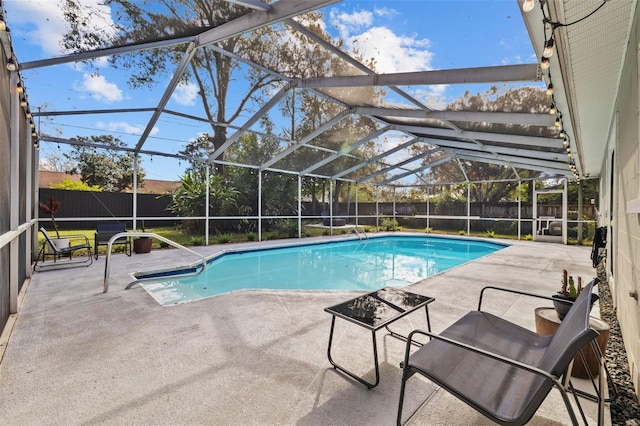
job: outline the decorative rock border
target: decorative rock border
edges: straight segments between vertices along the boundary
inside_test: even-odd
[[[601,283],[598,290],[600,297],[600,312],[601,318],[609,324],[610,328],[609,340],[605,357],[605,361],[613,382],[615,383],[618,395],[616,399],[611,402],[610,406],[612,425],[640,426],[640,406],[629,371],[628,361],[620,328],[613,305],[610,289],[607,283]]]

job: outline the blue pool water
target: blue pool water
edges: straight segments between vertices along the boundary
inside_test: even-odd
[[[186,302],[240,289],[335,290],[353,290],[372,291],[386,286],[403,287],[506,247],[507,245],[476,240],[426,236],[393,236],[389,237],[373,237],[367,240],[352,240],[233,252],[227,253],[210,260],[204,273],[194,277],[168,278],[141,284],[159,303],[167,305]]]

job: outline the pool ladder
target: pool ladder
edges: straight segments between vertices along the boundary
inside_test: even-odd
[[[199,260],[187,266],[179,269],[194,269],[194,272],[186,274],[178,274],[182,277],[199,275],[206,269],[207,259],[202,255],[179,244],[173,241],[154,233],[142,232],[122,232],[112,236],[108,242],[105,261],[105,266],[103,288],[103,293],[108,292],[109,282],[110,262],[111,250],[112,244],[118,239],[122,237],[149,237],[157,239],[169,245],[194,255],[199,258]],[[141,282],[155,279],[153,278],[146,279],[139,279],[134,281],[126,286],[126,290],[135,284]],[[172,276],[169,274],[163,276],[163,278],[168,278]]]
[[[369,237],[363,229],[362,232],[362,236],[358,230],[358,226],[356,225],[353,229],[355,233],[359,240],[363,240],[364,239],[368,240],[369,238]]]

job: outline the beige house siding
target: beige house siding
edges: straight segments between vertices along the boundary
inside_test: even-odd
[[[628,47],[618,93],[618,98],[612,124],[608,150],[614,153],[614,165],[609,154],[601,171],[603,190],[601,204],[604,208],[602,215],[603,223],[612,225],[609,240],[609,249],[614,258],[609,264],[611,276],[610,283],[625,344],[632,378],[637,394],[640,389],[640,305],[634,298],[630,297],[630,292],[635,291],[640,292],[640,213],[627,213],[627,202],[640,198],[640,146],[638,109],[640,96],[639,87],[638,47],[640,43],[640,29],[638,25],[639,6],[636,6],[635,20]],[[613,207],[608,199],[609,191],[614,191]],[[611,171],[613,167],[614,183],[611,182]]]

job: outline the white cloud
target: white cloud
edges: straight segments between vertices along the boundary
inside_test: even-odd
[[[400,14],[399,13],[398,11],[394,9],[385,7],[380,8],[376,7],[375,9],[374,7],[374,13],[378,16],[385,17],[389,17],[391,18]]]
[[[138,135],[142,134],[146,126],[142,125],[132,125],[126,122],[121,121],[119,122],[110,122],[106,123],[101,121],[95,123],[95,127],[100,129],[117,132],[122,132],[127,134]],[[152,131],[149,134],[153,135],[157,134],[159,130],[157,127],[153,127]]]
[[[348,47],[352,50],[357,50],[365,62],[372,58],[375,64],[374,69],[379,73],[388,73],[418,71],[430,70],[433,55],[429,49],[430,43],[428,39],[418,39],[413,36],[398,35],[388,28],[384,27],[372,27],[363,33],[350,37],[347,41]]]
[[[93,99],[107,103],[119,102],[124,99],[123,93],[122,92],[115,83],[108,82],[104,76],[84,73],[82,83],[76,83],[74,89],[84,93],[88,93]]]
[[[178,85],[174,91],[172,95],[171,99],[177,103],[184,106],[191,106],[195,104],[195,101],[198,96],[199,90],[197,85],[191,82],[183,82]]]
[[[338,13],[334,8],[330,14],[330,18],[333,25],[339,32],[342,38],[347,39],[351,33],[356,32],[373,24],[373,13],[369,11],[364,11],[354,12],[350,14],[348,13]]]
[[[67,28],[59,2],[50,0],[22,0],[7,2],[6,8],[9,27],[14,25],[18,27],[14,34],[29,40],[31,44],[39,46],[46,55],[59,55],[65,52],[61,45],[62,37]],[[107,35],[113,32],[113,24],[110,7],[105,5],[102,0],[78,0],[83,11],[92,11],[88,15],[91,19],[88,26],[89,30]]]
[[[432,108],[437,109],[443,109],[448,103],[445,94],[446,91],[449,86],[447,85],[430,85],[425,88],[421,88],[411,89],[408,91],[413,97]]]
[[[414,35],[403,35],[397,34],[388,27],[374,25],[375,17],[391,18],[399,13],[395,10],[387,8],[375,8],[373,12],[369,11],[355,11],[351,13],[341,13],[333,9],[330,15],[331,23],[339,32],[341,37],[345,42],[346,49],[352,52],[357,52],[359,57],[366,63],[373,59],[375,70],[380,73],[387,73],[430,70],[433,54],[429,49],[431,42],[427,39],[421,39]]]

